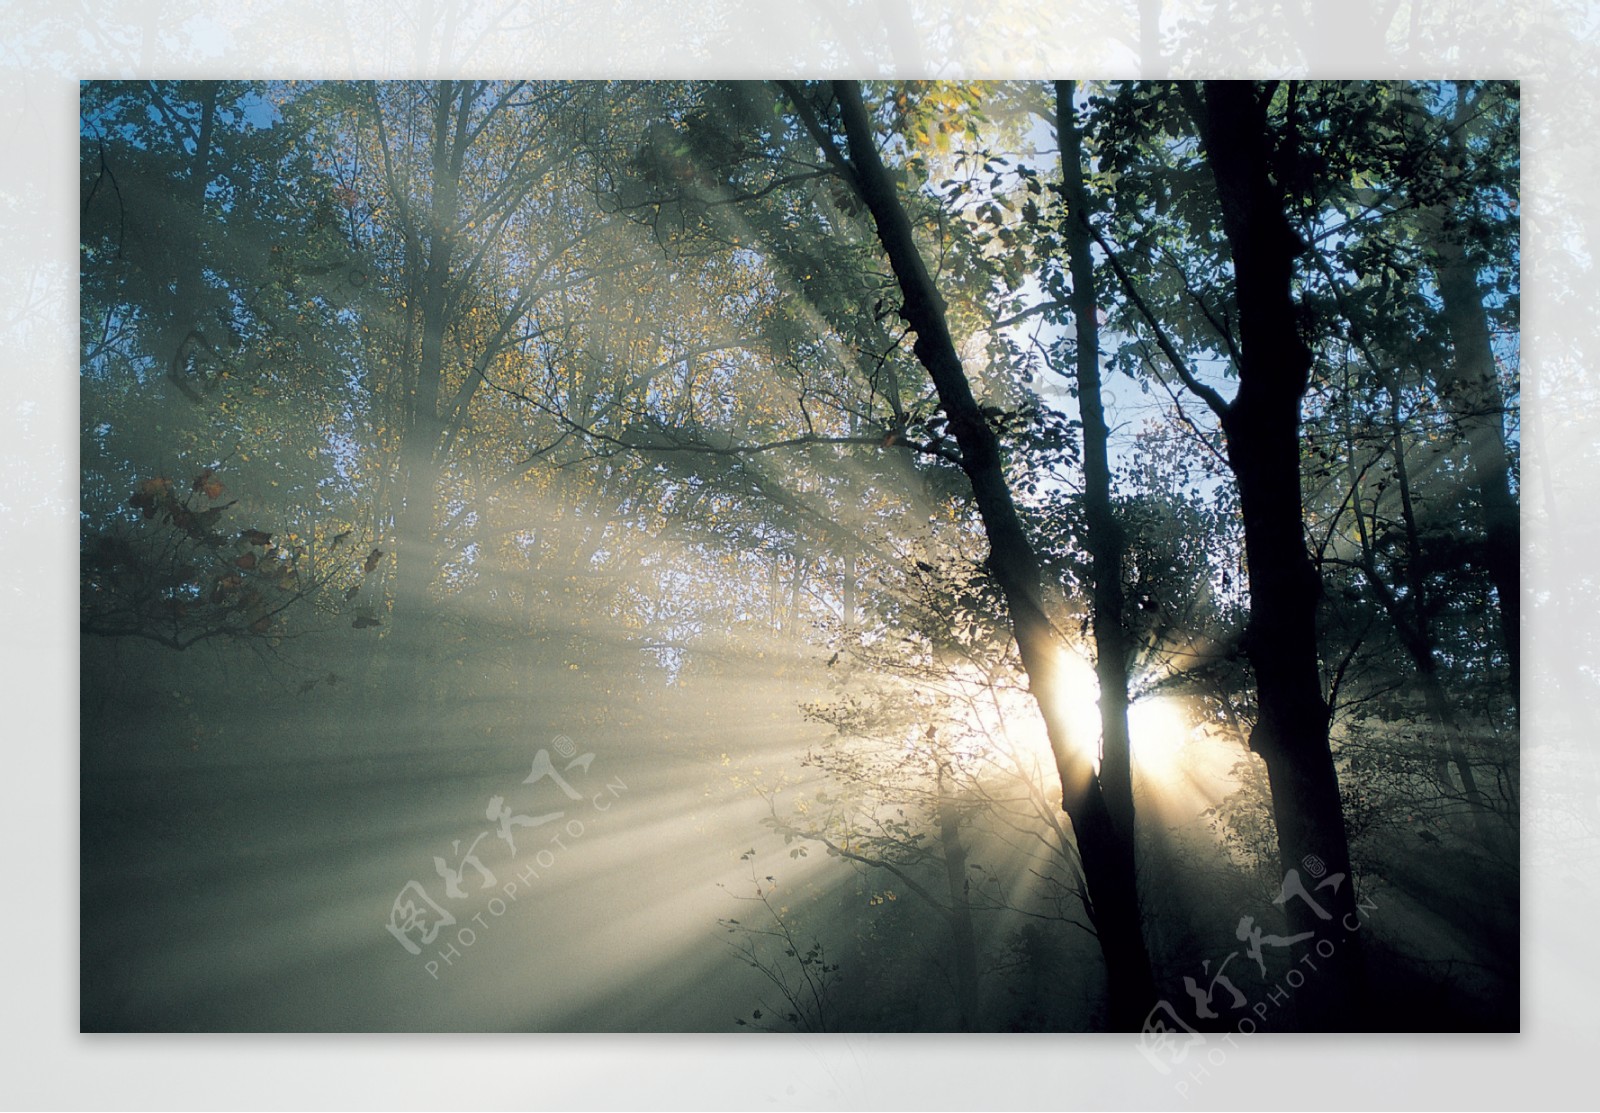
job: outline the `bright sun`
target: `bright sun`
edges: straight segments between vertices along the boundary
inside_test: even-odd
[[[1140,700],[1129,708],[1129,727],[1133,762],[1146,777],[1162,781],[1171,781],[1181,776],[1186,746],[1193,734],[1193,725],[1179,701],[1168,697],[1154,696]],[[1076,651],[1067,654],[1062,681],[1069,697],[1070,715],[1069,728],[1074,736],[1097,760],[1101,730],[1098,702],[1098,679],[1091,664]]]
[[[1193,732],[1193,725],[1178,701],[1163,697],[1147,697],[1129,708],[1129,726],[1133,762],[1148,776],[1165,780],[1180,774],[1186,745]]]

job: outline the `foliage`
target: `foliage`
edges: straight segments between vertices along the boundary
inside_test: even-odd
[[[964,947],[987,987],[1063,977],[1088,892],[1043,735],[951,413],[920,361],[907,302],[863,193],[817,139],[845,136],[842,100],[831,83],[420,81],[378,84],[94,81],[81,94],[81,630],[179,650],[211,642],[220,672],[248,673],[270,648],[296,677],[323,677],[332,651],[351,707],[513,734],[560,680],[582,686],[594,722],[687,707],[713,751],[775,749],[809,781],[740,780],[767,794],[764,821],[802,868],[863,884],[884,948],[918,928],[917,954],[955,981]],[[1512,505],[1518,493],[1520,247],[1516,86],[1499,82],[1298,82],[1260,83],[1268,164],[1303,252],[1294,261],[1295,332],[1316,353],[1298,430],[1303,536],[1320,582],[1316,655],[1357,866],[1376,875],[1418,844],[1510,863],[1519,809],[1516,683],[1484,461],[1498,448]],[[1095,615],[1064,230],[1082,215],[1093,235],[1131,694],[1188,696],[1243,748],[1261,714],[1246,644],[1249,572],[1235,462],[1212,403],[1240,390],[1241,307],[1216,184],[1181,85],[1132,82],[1089,85],[1073,106],[1086,149],[1087,213],[1073,213],[1048,140],[1050,88],[1031,82],[878,81],[859,86],[873,144],[932,287],[1043,578],[1041,608],[1065,649],[1085,658]],[[778,994],[740,1024],[822,1031],[858,1016],[867,973],[841,970],[847,927],[802,920],[748,856],[758,923],[727,920],[738,953]],[[1267,886],[1278,846],[1263,766],[1243,758],[1234,795],[1202,803],[1238,874]],[[1445,282],[1466,275],[1494,358],[1489,381],[1466,381],[1460,316],[1445,305]],[[1016,994],[1020,1027],[1062,1021],[1037,995]]]
[[[751,862],[750,873],[754,896],[735,896],[736,900],[758,903],[765,914],[763,923],[751,925],[729,917],[718,921],[735,939],[727,942],[751,968],[758,970],[778,992],[783,1002],[776,1010],[766,1002],[751,1011],[749,1018],[735,1018],[735,1025],[770,1031],[773,1024],[784,1024],[794,1031],[821,1032],[833,1030],[837,1020],[832,990],[841,964],[829,961],[823,943],[813,938],[808,946],[800,941],[789,907],[772,903],[777,884],[774,876],[756,877],[753,848],[740,856],[741,861]],[[781,949],[781,957],[771,953]]]

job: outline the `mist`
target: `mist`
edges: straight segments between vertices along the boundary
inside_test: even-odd
[[[1306,231],[1338,227],[1296,264],[1293,292],[1314,357],[1287,431],[1299,497],[1292,536],[1314,577],[1315,672],[1337,847],[1291,854],[1320,805],[1273,756],[1307,744],[1275,709],[1251,482],[1225,409],[1251,368],[1224,236],[1229,209],[1172,93],[1131,83],[1079,90],[1094,211],[1109,496],[1092,501],[1074,318],[1050,88],[984,83],[860,88],[892,195],[872,192],[847,87],[758,83],[429,83],[88,82],[81,97],[81,1013],[84,1031],[1135,1031],[1152,1032],[1514,1030],[1518,1027],[1519,645],[1498,568],[1497,495],[1518,498],[1516,152],[1492,132],[1517,114],[1501,84],[1314,85],[1302,102],[1262,89],[1262,134],[1318,150],[1285,206]],[[1104,652],[1115,627],[1133,826],[1110,825],[1138,916],[1122,925],[1075,792],[1117,794]],[[972,408],[948,392],[884,212],[903,213]],[[1437,182],[1391,151],[1383,120],[1455,121],[1460,172]],[[1353,177],[1474,214],[1464,248],[1406,206],[1374,215]],[[1037,580],[1021,596],[993,505],[1000,487]],[[1135,934],[1153,995],[1111,976],[1117,931]],[[1460,318],[1475,304],[1490,380],[1471,379]],[[1325,122],[1360,108],[1373,134],[1331,136]],[[1113,594],[1105,577],[1103,520],[1118,522]],[[1459,397],[1493,389],[1493,421]],[[1467,269],[1470,306],[1440,291]]]

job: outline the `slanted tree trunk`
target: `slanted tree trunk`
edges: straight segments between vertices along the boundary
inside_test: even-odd
[[[1044,721],[1062,785],[1062,806],[1070,818],[1082,860],[1093,920],[1107,968],[1110,1019],[1113,1028],[1137,1031],[1155,1005],[1156,997],[1138,906],[1131,841],[1121,837],[1084,739],[1073,737],[1063,669],[1066,646],[1042,607],[1041,568],[1006,484],[997,437],[980,412],[949,330],[943,303],[915,243],[910,221],[876,149],[871,125],[856,83],[838,82],[833,86],[841,108],[847,151],[843,153],[798,92],[795,104],[830,162],[851,183],[871,215],[903,297],[902,315],[917,335],[913,351],[932,379],[957,444],[990,545],[989,568],[1004,596],[1030,690]]]

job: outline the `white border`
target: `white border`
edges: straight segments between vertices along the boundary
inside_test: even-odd
[[[76,488],[76,80],[112,76],[390,77],[426,74],[619,77],[828,75],[1136,77],[1134,0],[1094,4],[832,0],[376,2],[92,0],[60,14],[52,0],[13,0],[0,11],[0,229],[0,345],[7,383],[0,422],[0,668],[7,715],[0,806],[6,856],[4,990],[0,995],[0,1101],[16,1107],[211,1108],[1127,1108],[1187,1106],[1138,1056],[1129,1037],[218,1037],[88,1037],[77,1035]],[[1525,735],[1524,1036],[1457,1038],[1256,1038],[1187,1103],[1197,1108],[1581,1108],[1590,1101],[1598,965],[1586,931],[1597,922],[1597,783],[1588,727],[1595,689],[1594,438],[1582,421],[1600,392],[1583,356],[1597,356],[1595,245],[1596,10],[1590,3],[1398,0],[1389,43],[1360,42],[1347,31],[1358,4],[1310,0],[1252,8],[1169,0],[1162,22],[1185,76],[1498,76],[1523,78],[1525,109],[1525,577],[1546,602],[1529,607]],[[1296,40],[1316,47],[1309,65],[1291,49]]]

